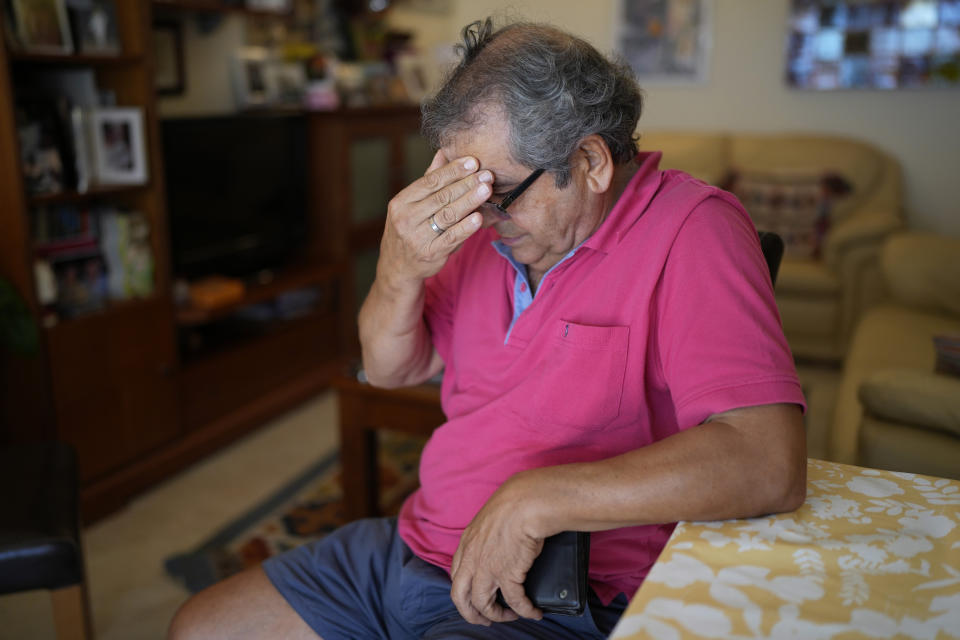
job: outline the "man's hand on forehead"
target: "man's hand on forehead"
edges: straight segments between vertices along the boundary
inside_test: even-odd
[[[467,155],[449,161],[445,151],[437,151],[424,175],[399,192],[388,204],[387,221],[381,246],[381,261],[390,265],[389,272],[402,281],[420,281],[437,273],[452,253],[458,249],[466,239],[481,228],[483,220],[479,210],[492,193],[493,176],[490,171],[480,169],[478,158]]]

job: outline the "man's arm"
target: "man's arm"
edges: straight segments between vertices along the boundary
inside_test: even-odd
[[[594,531],[636,525],[668,523],[680,520],[718,520],[794,510],[804,502],[806,487],[806,444],[801,412],[796,405],[778,404],[738,409],[714,416],[702,424],[642,448],[598,462],[570,464],[529,470],[514,475],[495,492],[464,532],[452,565],[452,598],[466,620],[479,624],[516,619],[514,611],[525,617],[541,617],[523,593],[522,582],[535,557],[539,554],[544,538],[564,530]],[[498,587],[513,611],[503,609],[494,602]]]
[[[444,365],[433,345],[423,317],[426,278],[438,273],[449,257],[466,239],[481,227],[482,217],[476,210],[489,196],[492,177],[489,171],[479,171],[476,158],[461,158],[449,163],[441,152],[437,152],[425,175],[397,194],[389,205],[375,281],[360,311],[358,321],[364,368],[369,381],[376,386],[393,387],[414,384],[424,381],[441,370]],[[429,226],[432,219],[445,231],[439,235]]]

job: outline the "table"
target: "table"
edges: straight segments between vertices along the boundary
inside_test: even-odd
[[[756,638],[838,639],[859,638],[960,638],[960,481],[862,468],[812,459],[808,461],[808,491],[806,503],[796,512],[759,518],[697,523],[680,523],[610,637],[615,639]]]
[[[379,482],[377,461],[377,429],[388,429],[416,435],[429,436],[435,428],[444,423],[446,419],[440,407],[440,385],[429,384],[397,389],[381,389],[358,381],[356,377],[344,375],[333,378],[333,385],[338,393],[339,406],[340,450],[344,513],[347,521],[379,515]]]

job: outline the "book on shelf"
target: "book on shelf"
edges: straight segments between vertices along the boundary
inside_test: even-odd
[[[153,294],[154,278],[154,265],[150,239],[150,228],[146,217],[140,212],[121,212],[114,209],[100,215],[101,240],[100,244],[109,269],[109,277],[108,286],[111,297],[115,299],[126,299],[136,297],[147,297]]]
[[[62,205],[55,207],[41,207],[33,212],[34,266],[38,300],[52,316],[73,317],[101,309],[110,301],[149,296],[153,291],[153,258],[149,240],[149,225],[142,213],[121,211],[109,206],[81,207],[74,205]]]

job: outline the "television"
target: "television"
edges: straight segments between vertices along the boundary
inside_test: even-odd
[[[250,279],[262,271],[279,269],[297,259],[304,249],[309,229],[307,187],[308,174],[307,123],[304,114],[275,114],[254,114],[166,119],[161,121],[161,131],[173,273],[177,278],[194,279],[216,274]]]

